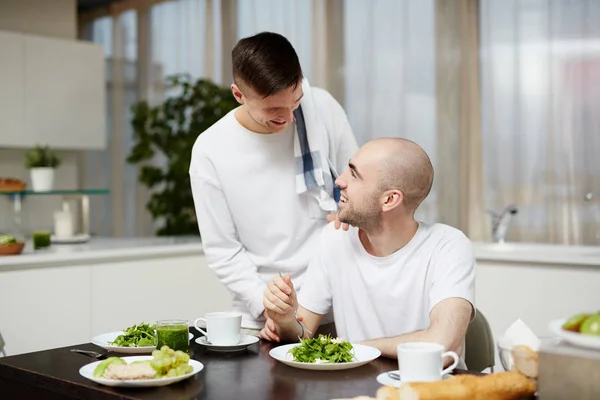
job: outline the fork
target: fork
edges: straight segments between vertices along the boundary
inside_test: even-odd
[[[113,355],[114,351],[108,351],[101,353],[100,353],[93,351],[77,349],[72,349],[69,351],[82,354],[95,358],[99,360],[103,360]]]
[[[305,331],[306,331],[312,336],[314,335],[312,331],[307,328],[302,322],[298,320],[297,313],[297,304],[293,304],[294,310],[294,316],[295,318]],[[283,279],[283,276],[281,272],[279,272],[280,277]],[[291,293],[290,295],[289,294],[291,300]]]

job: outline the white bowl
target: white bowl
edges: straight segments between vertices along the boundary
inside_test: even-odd
[[[503,367],[506,371],[512,371],[514,364],[513,358],[511,352],[512,346],[505,338],[500,338],[497,343],[498,352],[501,363]],[[540,348],[549,345],[555,345],[561,342],[561,338],[549,337],[540,337]]]

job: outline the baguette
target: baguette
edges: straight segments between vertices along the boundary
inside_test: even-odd
[[[380,387],[377,391],[376,398],[361,396],[350,400],[470,400],[514,400],[524,397],[531,397],[536,391],[536,385],[524,375],[516,371],[506,371],[483,376],[465,375],[459,375],[452,379],[439,380],[434,382],[404,383],[398,388],[387,386]]]

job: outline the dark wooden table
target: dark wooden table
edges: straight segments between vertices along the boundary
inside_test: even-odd
[[[205,368],[192,378],[169,386],[153,388],[112,388],[94,383],[78,375],[80,367],[96,360],[87,356],[71,352],[72,348],[101,351],[102,349],[90,343],[38,352],[0,358],[0,399],[36,399],[203,399],[224,400],[232,399],[255,400],[309,399],[313,400],[352,397],[363,395],[374,396],[377,389],[381,386],[376,380],[377,374],[397,369],[397,361],[381,357],[366,365],[353,369],[338,371],[308,371],[287,366],[271,358],[268,353],[276,344],[260,341],[243,352],[233,353],[220,353],[208,351],[192,341],[191,357],[203,363]]]

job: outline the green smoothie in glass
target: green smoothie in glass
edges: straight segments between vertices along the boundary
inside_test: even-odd
[[[165,345],[174,350],[180,350],[186,352],[189,350],[189,333],[187,321],[183,320],[163,320],[157,322],[156,326],[157,338],[157,344],[156,348],[159,349],[164,345]]]

